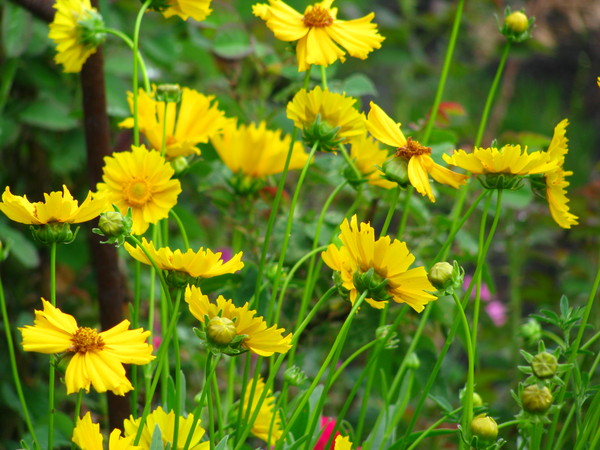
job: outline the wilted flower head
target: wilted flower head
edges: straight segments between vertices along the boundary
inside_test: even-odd
[[[365,60],[370,52],[381,47],[381,42],[385,39],[377,32],[377,25],[371,22],[374,17],[374,12],[358,19],[346,21],[337,19],[338,8],[332,8],[333,0],[326,0],[306,7],[304,14],[301,14],[280,0],[269,0],[269,4],[257,4],[253,6],[253,13],[265,21],[268,28],[272,30],[276,38],[288,42],[297,41],[296,51],[299,71],[306,71],[311,64],[327,66],[338,60],[345,62],[345,49],[351,56]]]
[[[105,36],[103,19],[96,9],[91,6],[90,0],[57,0],[53,7],[57,10],[52,22],[49,26],[49,36],[57,45],[56,63],[63,65],[65,72],[75,73],[80,72],[83,64],[97,49],[105,41]]]

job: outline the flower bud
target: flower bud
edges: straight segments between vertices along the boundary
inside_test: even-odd
[[[472,433],[480,439],[485,442],[492,442],[496,440],[498,436],[498,426],[495,420],[485,414],[481,414],[472,419],[471,424],[470,423]]]
[[[558,363],[557,359],[553,354],[546,352],[541,352],[534,356],[532,361],[531,366],[533,373],[537,378],[542,379],[552,378],[556,374],[558,367]]]
[[[406,362],[406,366],[408,369],[417,370],[420,366],[420,361],[416,353],[415,352],[411,352],[407,357]]]
[[[93,228],[92,232],[108,239],[100,243],[110,243],[119,246],[123,244],[125,239],[126,238],[131,235],[133,221],[132,216],[132,211],[130,208],[125,216],[124,216],[116,206],[113,206],[114,211],[108,211],[101,213],[98,223],[98,228]]]
[[[382,167],[383,177],[388,180],[396,183],[403,187],[407,187],[410,183],[408,176],[408,163],[406,159],[397,156],[393,156],[385,161]]]
[[[534,414],[541,414],[547,411],[553,403],[553,397],[549,389],[545,386],[541,388],[536,384],[527,386],[523,389],[521,397],[523,409],[528,412]]]
[[[181,156],[174,158],[169,161],[175,173],[175,177],[182,175],[189,167],[190,166],[188,160],[185,156]]]
[[[446,262],[438,262],[429,270],[428,277],[429,280],[433,286],[439,289],[443,289],[448,288],[452,281],[453,271],[453,267],[450,263]]]
[[[514,33],[521,33],[527,30],[529,26],[529,20],[525,14],[521,11],[515,11],[506,16],[504,20],[504,24]]]
[[[284,380],[288,383],[293,386],[299,386],[307,380],[307,377],[301,369],[298,366],[294,365],[286,369],[284,373]]]
[[[230,319],[223,317],[215,316],[208,322],[207,329],[208,338],[217,344],[226,345],[232,342],[238,333],[234,322]]]
[[[326,122],[321,120],[320,114],[318,114],[312,124],[303,130],[303,142],[309,147],[317,146],[318,150],[326,152],[336,152],[340,144],[345,139],[338,137],[339,127],[333,127]]]
[[[181,99],[181,87],[177,84],[161,84],[156,87],[155,96],[156,100],[160,102],[174,103],[178,103]]]
[[[527,342],[532,343],[536,343],[541,339],[542,335],[542,329],[540,324],[535,318],[530,318],[527,323],[521,325],[520,329],[520,333]]]

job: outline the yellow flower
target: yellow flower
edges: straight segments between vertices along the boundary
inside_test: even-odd
[[[209,278],[225,274],[233,273],[242,269],[245,265],[241,260],[243,252],[239,252],[233,258],[226,262],[221,259],[222,253],[218,252],[214,253],[209,249],[200,248],[197,252],[189,249],[185,253],[178,249],[174,251],[167,247],[156,249],[151,241],[149,242],[144,238],[142,238],[142,244],[160,269],[184,274],[192,278]],[[151,264],[147,256],[139,246],[134,247],[128,243],[125,243],[125,248],[132,257],[145,264]]]
[[[190,413],[186,417],[180,416],[178,423],[178,437],[176,445],[173,444],[175,425],[175,414],[172,410],[167,413],[159,406],[147,416],[143,428],[140,440],[140,446],[145,449],[149,448],[152,441],[152,436],[156,427],[160,430],[163,446],[169,444],[172,449],[183,449],[186,441],[191,431],[194,420],[194,415]],[[193,436],[190,443],[189,449],[204,450],[210,448],[210,443],[201,441],[205,431],[200,425],[199,419],[193,432]],[[136,436],[142,418],[134,419],[132,415],[130,418],[124,420],[124,431],[125,436]]]
[[[294,121],[294,125],[298,128],[304,130],[308,129],[316,121],[318,114],[321,121],[326,123],[329,127],[334,128],[339,127],[336,137],[343,138],[341,142],[348,142],[350,138],[358,137],[364,134],[366,130],[364,122],[364,115],[358,112],[354,106],[356,99],[339,94],[330,92],[329,90],[322,90],[320,86],[316,86],[313,90],[308,91],[301,89],[288,104],[286,109],[287,117]]]
[[[182,20],[186,20],[190,17],[197,21],[203,21],[212,11],[210,7],[211,0],[167,0],[168,6],[162,13],[165,18],[169,18],[175,15],[179,16]]]
[[[150,223],[156,223],[161,219],[167,217],[170,210],[177,202],[177,197],[181,191],[180,181],[171,178],[174,173],[171,165],[162,158],[158,152],[147,150],[143,145],[139,147],[133,146],[131,151],[115,153],[111,156],[104,158],[105,164],[102,183],[98,183],[97,190],[105,196],[108,203],[116,205],[124,214],[130,207],[132,211],[133,223],[132,232],[138,235],[143,234],[147,229]]]
[[[286,353],[291,347],[292,334],[283,337],[284,329],[275,326],[268,327],[262,317],[255,317],[257,312],[249,309],[248,303],[241,307],[236,307],[231,300],[227,300],[222,296],[217,297],[216,304],[210,302],[208,296],[202,294],[199,288],[192,286],[187,286],[185,294],[185,299],[193,316],[205,325],[205,315],[209,320],[217,316],[228,319],[234,322],[238,336],[243,336],[241,343],[241,349],[250,351],[261,356],[270,356],[276,353]]]
[[[83,450],[103,450],[103,437],[100,431],[99,424],[92,422],[90,411],[82,418],[78,418],[76,426],[73,431],[72,441]],[[126,437],[122,437],[120,429],[115,429],[110,433],[108,450],[141,450],[142,446],[134,446],[133,443],[134,436]]]
[[[557,167],[557,163],[551,159],[547,153],[543,152],[539,152],[528,153],[526,146],[523,150],[520,145],[506,145],[501,148],[475,148],[472,153],[467,153],[463,150],[455,150],[452,155],[443,154],[443,159],[448,163],[462,168],[474,174],[506,174],[523,176],[527,175],[544,173]]]
[[[565,157],[568,151],[568,140],[566,137],[566,128],[569,123],[567,119],[563,119],[555,128],[553,137],[547,152],[551,159],[557,162],[558,166],[556,169],[550,171],[545,174],[546,186],[546,195],[551,215],[555,221],[560,227],[568,229],[572,226],[578,224],[578,217],[569,212],[568,199],[566,195],[566,188],[570,183],[566,181],[566,177],[572,175],[573,171],[563,171]]]
[[[200,143],[207,143],[209,139],[219,133],[228,121],[223,112],[219,110],[217,102],[213,102],[215,96],[206,96],[195,90],[183,87],[179,109],[174,101],[167,104],[165,128],[165,102],[155,100],[156,92],[149,94],[140,88],[138,96],[138,124],[141,131],[155,150],[161,151],[165,132],[166,153],[167,158],[173,158],[201,153],[196,145]],[[128,118],[121,122],[118,126],[126,128],[134,128],[134,118]],[[128,92],[128,101],[133,113],[133,95]]]
[[[57,53],[54,59],[59,64],[63,64],[65,72],[77,73],[81,71],[82,66],[91,54],[96,52],[97,48],[104,40],[105,34],[101,31],[104,27],[102,19],[97,10],[91,6],[90,0],[58,0],[54,5],[56,12],[53,20],[49,27],[49,37],[57,44]]]
[[[365,59],[372,50],[380,48],[384,37],[378,34],[377,25],[371,22],[374,17],[374,12],[358,19],[346,21],[337,19],[337,8],[331,8],[333,0],[327,0],[308,6],[302,15],[281,0],[269,0],[269,4],[257,4],[253,6],[253,13],[265,21],[268,28],[272,30],[276,38],[287,42],[298,41],[296,48],[299,71],[306,71],[311,64],[327,66],[338,60],[345,62],[345,54],[344,49],[353,57]]]
[[[380,169],[388,158],[388,152],[380,148],[378,142],[369,138],[365,134],[351,141],[351,146],[350,157],[354,159],[355,164],[357,168],[367,179],[369,184],[381,187],[385,189],[392,189],[397,184],[382,178],[383,173]]]
[[[352,443],[349,438],[350,437],[338,435],[335,439],[334,446],[334,450],[352,450]]]
[[[267,391],[266,396],[260,408],[257,416],[251,428],[251,433],[271,446],[278,442],[282,435],[282,425],[280,415],[274,411],[275,403],[275,399],[271,392]],[[255,413],[258,402],[265,388],[265,384],[260,376],[256,382],[252,397],[250,402],[250,397],[254,380],[250,380],[246,387],[243,404],[243,416],[251,416]],[[250,413],[245,412],[249,409]]]
[[[254,124],[237,126],[233,122],[224,128],[222,135],[214,136],[211,140],[215,149],[226,166],[235,174],[241,173],[253,178],[259,178],[282,172],[291,141],[288,135],[282,136],[280,131],[267,130],[265,122],[261,122],[258,127]],[[308,158],[301,143],[295,142],[290,162],[289,169],[298,169],[304,166]]]
[[[366,301],[374,308],[381,309],[391,299],[398,303],[406,303],[416,311],[421,312],[427,303],[437,298],[426,291],[435,292],[436,288],[429,282],[426,270],[422,267],[408,269],[415,259],[404,242],[385,236],[375,240],[373,228],[367,223],[358,224],[356,215],[353,215],[350,224],[346,218],[342,224],[339,237],[342,242],[340,249],[332,243],[322,255],[325,264],[339,273],[341,287],[348,291],[350,301],[354,304],[357,298],[362,292],[367,291]]]
[[[133,388],[126,375],[123,363],[142,365],[149,363],[154,358],[151,347],[146,341],[151,332],[140,329],[129,330],[129,321],[125,320],[111,329],[102,332],[86,327],[79,327],[73,316],[64,313],[43,298],[43,311],[36,310],[34,325],[19,328],[23,336],[23,350],[51,354],[66,352],[72,354],[66,370],[65,379],[68,394],[75,393],[84,388],[88,393],[91,385],[98,392],[112,391],[115,395],[123,395]]]
[[[26,196],[16,196],[11,193],[9,187],[5,188],[0,205],[0,210],[10,219],[19,223],[35,225],[43,225],[51,223],[79,223],[89,221],[96,217],[106,209],[107,204],[104,198],[89,192],[86,198],[81,205],[72,196],[67,187],[63,185],[63,192],[57,191],[44,195],[44,202],[29,202]]]
[[[401,158],[407,162],[408,178],[412,186],[423,196],[427,195],[430,201],[435,202],[435,198],[429,180],[429,176],[440,183],[449,185],[456,188],[466,183],[467,176],[453,172],[435,163],[431,156],[431,148],[423,146],[410,138],[406,139],[400,128],[400,124],[394,122],[376,103],[370,102],[370,109],[367,119],[367,128],[374,138],[383,143],[397,148],[396,157]]]

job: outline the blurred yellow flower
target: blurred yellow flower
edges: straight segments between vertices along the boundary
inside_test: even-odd
[[[266,396],[260,408],[256,419],[251,427],[251,433],[271,446],[276,444],[282,436],[283,430],[280,415],[274,411],[275,405],[275,399],[271,392],[267,391]],[[250,397],[254,380],[250,380],[246,386],[242,410],[243,417],[251,416],[255,413],[258,402],[265,389],[265,385],[261,377],[256,380],[256,384],[251,400]]]
[[[73,431],[72,441],[83,450],[103,450],[103,436],[100,431],[100,425],[92,422],[90,411],[82,418],[78,418],[77,423]],[[114,429],[109,436],[109,441],[108,450],[142,450],[142,447],[133,445],[134,436],[126,437],[122,437],[120,429]]]
[[[389,156],[387,151],[381,149],[377,141],[369,138],[366,134],[351,140],[350,157],[354,159],[357,168],[367,179],[369,184],[381,187],[385,189],[390,189],[395,187],[396,183],[382,178],[383,173],[380,169],[388,158]]]
[[[183,273],[188,275],[193,278],[209,278],[225,274],[237,272],[243,268],[244,264],[241,260],[243,252],[239,252],[226,262],[221,259],[222,253],[218,252],[214,254],[209,248],[205,249],[201,247],[198,251],[188,250],[185,253],[178,249],[173,251],[167,247],[156,249],[152,241],[148,241],[142,237],[142,244],[159,268],[163,270]],[[147,256],[139,245],[135,247],[126,242],[124,247],[130,255],[137,260],[145,264],[151,264]]]
[[[134,388],[126,377],[123,363],[145,365],[155,358],[152,354],[152,347],[146,341],[151,332],[140,329],[129,330],[130,321],[125,320],[107,331],[99,332],[91,328],[78,326],[73,316],[64,313],[43,298],[43,311],[36,310],[34,325],[20,328],[23,338],[23,350],[49,354],[68,352],[71,357],[66,370],[65,379],[67,394],[76,393],[82,389],[89,393],[90,385],[98,392],[112,391],[115,395],[123,395]]]
[[[366,124],[368,130],[374,138],[383,143],[397,148],[396,157],[401,158],[407,162],[408,179],[413,187],[423,196],[427,195],[431,202],[436,202],[429,180],[429,175],[438,182],[457,188],[466,183],[468,177],[454,172],[436,163],[431,157],[431,148],[423,146],[410,138],[406,139],[400,128],[400,124],[395,122],[375,103],[371,102]]]
[[[184,87],[182,90],[180,103],[168,102],[165,114],[165,102],[156,100],[156,92],[148,93],[142,89],[139,90],[138,99],[138,122],[140,130],[145,136],[153,149],[161,151],[164,137],[166,148],[165,154],[168,159],[202,153],[195,145],[202,143],[207,143],[209,139],[219,133],[229,120],[222,111],[218,109],[218,103],[213,101],[215,96],[206,96],[195,90]],[[134,128],[133,116],[121,122],[119,126],[125,128]],[[128,101],[133,113],[133,94],[128,92]]]
[[[265,21],[268,28],[272,30],[276,38],[286,42],[297,41],[296,51],[299,71],[305,71],[312,64],[327,66],[338,60],[345,62],[345,49],[351,56],[365,60],[370,52],[381,47],[381,42],[385,39],[377,32],[377,25],[371,22],[374,17],[374,12],[361,18],[347,21],[337,19],[337,8],[331,7],[333,0],[326,0],[307,7],[303,15],[280,0],[269,0],[268,4],[257,4],[253,6],[253,13]]]
[[[194,415],[190,413],[186,417],[180,416],[178,422],[178,434],[177,443],[173,444],[175,425],[175,414],[172,410],[167,413],[159,406],[147,416],[143,428],[139,444],[141,448],[148,449],[151,447],[152,437],[154,431],[157,426],[160,430],[163,447],[168,445],[173,449],[183,449],[188,436],[192,430],[192,426],[194,421]],[[192,439],[188,448],[192,450],[204,450],[210,448],[210,442],[201,440],[206,431],[200,425],[199,419],[193,431]],[[124,434],[128,437],[135,437],[138,431],[141,420],[141,418],[134,419],[132,415],[130,418],[124,420]]]
[[[53,7],[57,10],[52,22],[49,26],[49,38],[53,40],[57,46],[57,53],[54,59],[56,63],[63,65],[65,72],[76,73],[81,71],[82,66],[89,57],[96,52],[97,48],[105,40],[104,26],[102,18],[96,9],[91,6],[90,0],[57,0]]]
[[[569,212],[568,200],[566,189],[570,183],[566,181],[566,177],[572,175],[573,171],[567,171],[563,170],[565,157],[568,152],[568,140],[566,137],[566,128],[569,123],[567,119],[564,119],[555,127],[553,137],[547,152],[551,159],[557,162],[558,168],[545,173],[546,187],[546,195],[551,215],[555,221],[560,227],[568,229],[572,226],[578,224],[578,217]]]
[[[190,17],[197,21],[202,21],[213,11],[210,8],[211,0],[167,0],[168,7],[161,12],[165,18],[169,18],[175,15],[179,16],[184,21]]]
[[[335,438],[334,446],[334,450],[352,450],[352,443],[349,438],[350,437],[339,435]]]
[[[426,270],[422,267],[408,269],[415,259],[404,242],[385,236],[375,240],[373,228],[367,222],[358,224],[356,214],[349,223],[347,219],[340,225],[342,246],[338,248],[335,244],[331,244],[322,254],[324,263],[339,274],[339,285],[348,292],[350,301],[354,304],[358,296],[367,291],[367,296],[365,301],[375,308],[380,309],[390,300],[400,303],[406,303],[417,312],[423,311],[425,305],[437,298],[427,292],[435,292],[436,288],[429,282]]]
[[[301,89],[288,104],[286,109],[287,117],[294,122],[295,127],[305,131],[316,122],[317,116],[331,128],[339,128],[337,135],[345,144],[349,139],[363,135],[366,131],[364,119],[364,115],[355,108],[356,99],[332,92],[328,90],[322,90],[319,85],[310,91]]]
[[[261,122],[258,126],[254,124],[237,126],[233,121],[223,129],[222,135],[213,136],[211,140],[214,147],[225,165],[235,174],[240,173],[255,178],[260,178],[282,172],[291,141],[290,135],[282,135],[280,131],[267,130],[265,122]],[[289,169],[298,169],[304,166],[308,158],[301,143],[295,141],[290,162]]]
[[[57,191],[44,195],[44,202],[29,202],[26,196],[19,196],[13,195],[7,186],[4,192],[0,204],[0,210],[10,219],[20,223],[34,225],[43,225],[51,223],[79,223],[91,220],[110,207],[102,196],[89,192],[85,200],[79,205],[78,201],[73,198],[67,187],[63,185],[63,192]]]
[[[204,295],[198,287],[188,286],[185,293],[185,299],[193,316],[205,325],[205,315],[209,320],[217,316],[231,320],[235,325],[237,336],[243,336],[241,343],[241,349],[250,351],[261,356],[271,356],[275,353],[286,353],[291,347],[292,334],[283,337],[284,329],[275,326],[268,327],[262,317],[256,317],[256,311],[250,310],[248,303],[241,307],[236,307],[231,300],[227,300],[221,295],[216,299],[216,304],[210,302],[208,296]]]
[[[128,208],[132,209],[133,224],[132,232],[138,235],[143,234],[147,229],[150,223],[156,223],[161,219],[167,217],[170,210],[177,202],[177,198],[181,190],[180,181],[171,178],[175,172],[169,163],[157,152],[148,150],[143,145],[138,147],[132,146],[132,151],[114,153],[113,155],[104,158],[105,164],[102,183],[98,183],[97,189],[100,194],[104,195],[108,204],[115,204],[124,215]]]

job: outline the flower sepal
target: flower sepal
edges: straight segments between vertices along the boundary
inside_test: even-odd
[[[410,185],[410,181],[408,175],[408,163],[406,159],[399,157],[394,155],[385,161],[381,169],[383,173],[383,178],[398,184],[401,188],[406,188]]]
[[[98,223],[98,228],[93,228],[92,232],[106,238],[106,241],[101,241],[102,244],[114,244],[117,248],[124,244],[126,238],[131,235],[131,233],[133,224],[132,211],[130,207],[125,215],[122,214],[117,206],[113,205],[114,210],[101,213]]]
[[[437,262],[429,271],[428,278],[432,285],[438,289],[438,295],[452,295],[455,289],[460,288],[463,284],[465,272],[463,268],[459,266],[457,261],[453,261],[452,265],[447,262]]]
[[[252,195],[261,189],[265,184],[265,180],[261,178],[252,177],[241,172],[237,172],[228,181],[228,183],[232,188],[237,195],[243,196],[247,196]]]
[[[354,273],[353,280],[354,285],[356,288],[359,295],[366,293],[367,298],[370,298],[377,302],[386,302],[394,298],[387,291],[388,284],[387,279],[382,277],[376,273],[375,269],[371,267],[365,272],[361,272],[358,270]]]
[[[88,11],[84,18],[80,19],[78,22],[80,29],[80,43],[91,48],[96,48],[103,44],[106,39],[105,25],[102,17],[98,11],[93,9]]]
[[[165,278],[166,283],[171,287],[177,289],[184,288],[189,285],[200,286],[199,285],[203,277],[193,277],[187,273],[182,271],[174,270],[167,270]]]
[[[523,185],[523,177],[519,175],[504,173],[489,173],[477,177],[482,186],[486,189],[493,190],[519,190]]]
[[[249,336],[245,334],[237,334],[235,326],[235,320],[228,319],[220,316],[216,316],[211,319],[206,314],[205,319],[200,328],[193,328],[195,334],[202,342],[205,346],[213,355],[224,354],[231,356],[236,356],[249,351],[241,345]]]
[[[168,9],[171,5],[171,1],[169,0],[151,0],[149,7],[148,5],[148,10],[159,12],[162,12]],[[145,4],[145,1],[141,1],[142,4]]]
[[[74,233],[71,229],[69,223],[57,222],[54,222],[41,225],[31,225],[30,229],[35,240],[44,245],[49,245],[55,243],[61,243],[68,244],[72,243],[75,239],[79,230],[79,226],[76,227]]]
[[[156,87],[155,95],[156,101],[162,102],[173,103],[178,103],[181,101],[182,93],[181,87],[177,84],[161,84]]]
[[[345,166],[347,167],[343,170],[343,175],[344,177],[352,187],[356,188],[365,183],[369,180],[361,174],[363,173],[358,172],[355,168],[349,166]]]
[[[334,127],[323,121],[320,114],[317,114],[313,123],[303,130],[303,140],[306,145],[311,148],[316,145],[318,150],[325,152],[329,152],[336,153],[340,144],[344,141],[343,137],[337,136],[341,128],[340,126]]]

